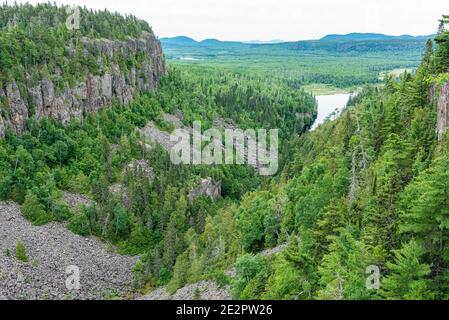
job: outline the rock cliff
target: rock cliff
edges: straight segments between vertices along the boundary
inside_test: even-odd
[[[14,81],[0,88],[0,137],[4,136],[5,132],[9,128],[18,133],[26,130],[27,120],[33,116],[38,120],[45,117],[54,119],[62,124],[66,124],[72,119],[83,120],[85,113],[94,112],[116,101],[123,104],[129,103],[134,94],[155,89],[161,76],[167,73],[166,67],[160,43],[153,33],[143,32],[138,39],[129,38],[125,41],[82,38],[81,41],[84,49],[83,54],[94,58],[103,71],[95,74],[90,73],[84,74],[84,79],[76,85],[71,87],[65,82],[62,90],[51,79],[41,79],[34,83],[29,78],[23,86]],[[51,75],[52,79],[62,77],[60,73]],[[131,63],[118,65],[119,61],[131,61]],[[66,48],[69,53],[70,48]]]
[[[446,82],[441,88],[438,99],[437,106],[437,125],[436,130],[439,141],[442,137],[442,136],[445,131],[449,126],[449,82]]]

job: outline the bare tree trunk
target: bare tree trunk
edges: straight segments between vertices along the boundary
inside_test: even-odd
[[[356,200],[357,196],[358,183],[357,174],[357,170],[356,155],[356,151],[354,150],[352,154],[352,176],[350,188],[349,195],[348,195],[350,203],[352,203]]]
[[[359,137],[359,141],[361,150],[362,160],[362,165],[364,170],[367,171],[368,167],[367,157],[366,154],[363,141],[362,133],[358,117],[357,113],[355,113],[356,120],[357,124],[357,129]]]

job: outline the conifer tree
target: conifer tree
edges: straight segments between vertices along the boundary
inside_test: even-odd
[[[431,271],[430,266],[421,262],[423,256],[425,252],[421,246],[414,240],[412,240],[403,245],[401,249],[393,251],[395,259],[394,262],[388,262],[386,265],[389,271],[389,275],[382,281],[382,288],[383,294],[386,298],[398,300],[401,299],[413,300],[428,299],[432,297],[430,290],[430,284],[427,278]]]

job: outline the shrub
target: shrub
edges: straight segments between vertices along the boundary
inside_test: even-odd
[[[54,216],[56,220],[60,222],[68,220],[71,216],[71,213],[69,208],[65,202],[61,200],[55,200],[52,204],[52,211]]]
[[[86,213],[86,209],[83,207],[78,207],[75,211],[74,215],[70,218],[66,227],[74,233],[85,237],[91,234],[90,227],[89,219]]]
[[[23,242],[19,240],[16,245],[16,258],[21,261],[26,263],[29,261],[29,257],[26,254],[26,250],[25,246]]]
[[[53,220],[52,215],[46,212],[44,206],[40,202],[37,196],[33,192],[28,192],[25,198],[23,205],[21,206],[21,210],[25,218],[26,218],[36,225],[42,225],[47,223]]]

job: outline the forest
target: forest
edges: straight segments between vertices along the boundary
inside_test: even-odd
[[[426,43],[432,36],[413,37],[407,38],[384,36],[380,38],[367,38],[361,36],[325,37],[319,40],[313,40],[267,44],[256,44],[209,39],[199,42],[187,37],[161,38],[161,42],[165,53],[168,60],[178,65],[201,66],[207,66],[255,75],[275,77],[297,88],[316,83],[323,84],[338,88],[356,88],[368,83],[374,84],[379,82],[379,73],[401,68],[410,68],[415,69],[420,63],[421,55]]]
[[[24,216],[36,226],[59,221],[76,234],[95,237],[116,246],[121,254],[141,256],[134,268],[135,290],[144,293],[166,285],[171,294],[188,283],[210,279],[222,286],[230,286],[234,299],[330,299],[334,300],[383,299],[449,299],[449,293],[449,135],[436,136],[437,100],[430,95],[449,81],[449,16],[444,16],[434,40],[426,41],[417,72],[403,74],[397,79],[387,75],[380,86],[373,78],[373,74],[347,78],[343,73],[333,78],[329,70],[322,80],[319,71],[305,83],[292,71],[267,77],[265,73],[213,64],[170,63],[168,75],[162,78],[156,91],[138,93],[129,104],[116,103],[86,116],[83,122],[72,120],[66,127],[52,119],[30,119],[24,132],[18,134],[9,129],[0,143],[0,200],[18,202]],[[63,65],[63,74],[75,74],[75,79],[63,79],[62,86],[75,82],[86,72],[101,73],[82,51],[71,60],[62,52],[67,44],[75,45],[81,37],[119,39],[152,30],[148,24],[134,17],[81,9],[89,24],[73,32],[57,22],[65,19],[65,10],[50,4],[3,6],[0,11],[0,88],[13,79],[24,84],[29,80],[17,78],[27,73],[43,79],[58,65]],[[156,145],[147,148],[148,142],[139,130],[152,120],[162,130],[170,132],[174,126],[164,119],[164,114],[180,113],[186,126],[199,119],[207,130],[218,116],[230,119],[241,128],[280,128],[280,171],[275,177],[262,177],[247,165],[173,165],[167,151]],[[330,83],[343,87],[366,84],[351,100],[338,118],[309,131],[317,115],[316,100],[302,87],[309,83]],[[221,197],[217,199],[203,196],[190,201],[189,194],[199,179],[209,177],[221,183]],[[92,200],[93,205],[70,208],[63,200],[62,191],[81,194]],[[366,286],[367,268],[373,266],[381,272],[381,288],[373,291]],[[153,179],[141,170],[126,170],[132,160],[142,160],[152,167]],[[286,249],[276,255],[264,256],[257,253],[283,244]],[[270,69],[274,62],[263,61],[257,70]],[[17,24],[11,29],[10,17],[17,17]],[[111,192],[114,185],[120,185],[120,192]],[[8,104],[3,101],[2,112],[7,112]],[[235,275],[230,277],[228,270],[234,267]],[[364,64],[363,58],[354,64]]]
[[[171,279],[176,261],[180,255],[186,252],[191,237],[204,231],[210,218],[231,205],[236,206],[244,194],[268,183],[268,179],[258,176],[249,166],[176,166],[171,163],[168,152],[156,145],[148,151],[147,142],[137,129],[144,127],[152,119],[163,131],[174,129],[163,118],[164,113],[182,112],[185,123],[189,125],[195,120],[201,120],[205,129],[211,126],[216,117],[230,118],[243,129],[258,126],[268,128],[281,128],[280,135],[285,138],[303,133],[311,126],[316,115],[316,103],[313,97],[301,90],[292,89],[280,81],[220,70],[171,66],[167,77],[161,80],[157,92],[137,94],[129,105],[115,104],[96,113],[88,114],[82,123],[73,119],[66,127],[51,119],[30,119],[26,131],[18,135],[10,129],[0,143],[0,199],[13,201],[21,205],[22,214],[35,225],[42,225],[52,221],[64,222],[71,231],[83,236],[95,236],[117,246],[122,254],[143,255],[146,265],[144,275],[139,275],[138,284],[165,284]],[[61,37],[51,38],[57,28],[30,30],[28,24],[19,25],[11,31],[1,32],[2,40],[13,48],[1,60],[22,68],[26,64],[14,49],[17,37],[9,37],[9,33],[41,32],[50,37],[48,42],[32,41],[36,35],[30,36],[31,45],[49,45],[48,51],[80,36],[62,28]],[[131,18],[123,19],[110,13],[96,14],[86,12],[92,21],[88,36],[93,38],[107,36],[102,21],[113,21],[117,28],[112,38],[120,38],[122,29],[135,20]],[[201,177],[210,177],[221,182],[222,198],[215,203],[209,198],[201,197],[192,202],[187,200],[189,192]],[[37,13],[43,17],[51,17],[63,10],[49,5],[34,7],[26,5],[7,9],[22,18]],[[95,206],[71,208],[63,201],[62,190],[82,194],[94,201]],[[142,160],[150,165],[155,177],[154,181],[139,170],[126,170],[128,164],[137,159]],[[58,65],[59,60],[48,62],[36,58],[36,65],[29,66],[34,70],[48,69],[50,64]],[[77,64],[93,73],[97,69],[82,55]],[[126,192],[126,198],[110,192],[112,185],[121,184]],[[63,54],[60,58],[61,63],[68,62]],[[71,74],[71,70],[63,69],[62,74]],[[308,116],[296,118],[297,112]],[[3,107],[7,113],[8,105],[6,101]],[[43,53],[42,48],[36,48],[37,53]],[[288,148],[287,141],[282,147]],[[202,276],[202,268],[197,277]]]
[[[436,99],[431,96],[432,89],[438,89],[449,80],[448,54],[449,50],[448,32],[445,27],[449,17],[443,16],[435,42],[428,40],[419,68],[414,74],[406,73],[397,80],[390,76],[385,78],[383,87],[367,86],[353,98],[337,120],[327,122],[314,131],[292,138],[289,147],[290,156],[281,174],[267,185],[245,194],[237,205],[232,204],[209,219],[202,234],[192,234],[188,248],[176,261],[169,288],[175,290],[186,283],[197,280],[199,271],[205,275],[216,269],[210,276],[220,283],[231,285],[234,298],[242,299],[412,299],[448,299],[448,223],[447,219],[448,165],[448,137],[444,134],[439,140],[435,132],[437,114]],[[374,291],[366,286],[367,270],[374,269],[381,273],[380,288]],[[260,256],[258,252],[284,243],[288,246],[282,253],[274,256]],[[231,280],[225,272],[234,260],[236,276]],[[228,234],[239,235],[230,239]]]

